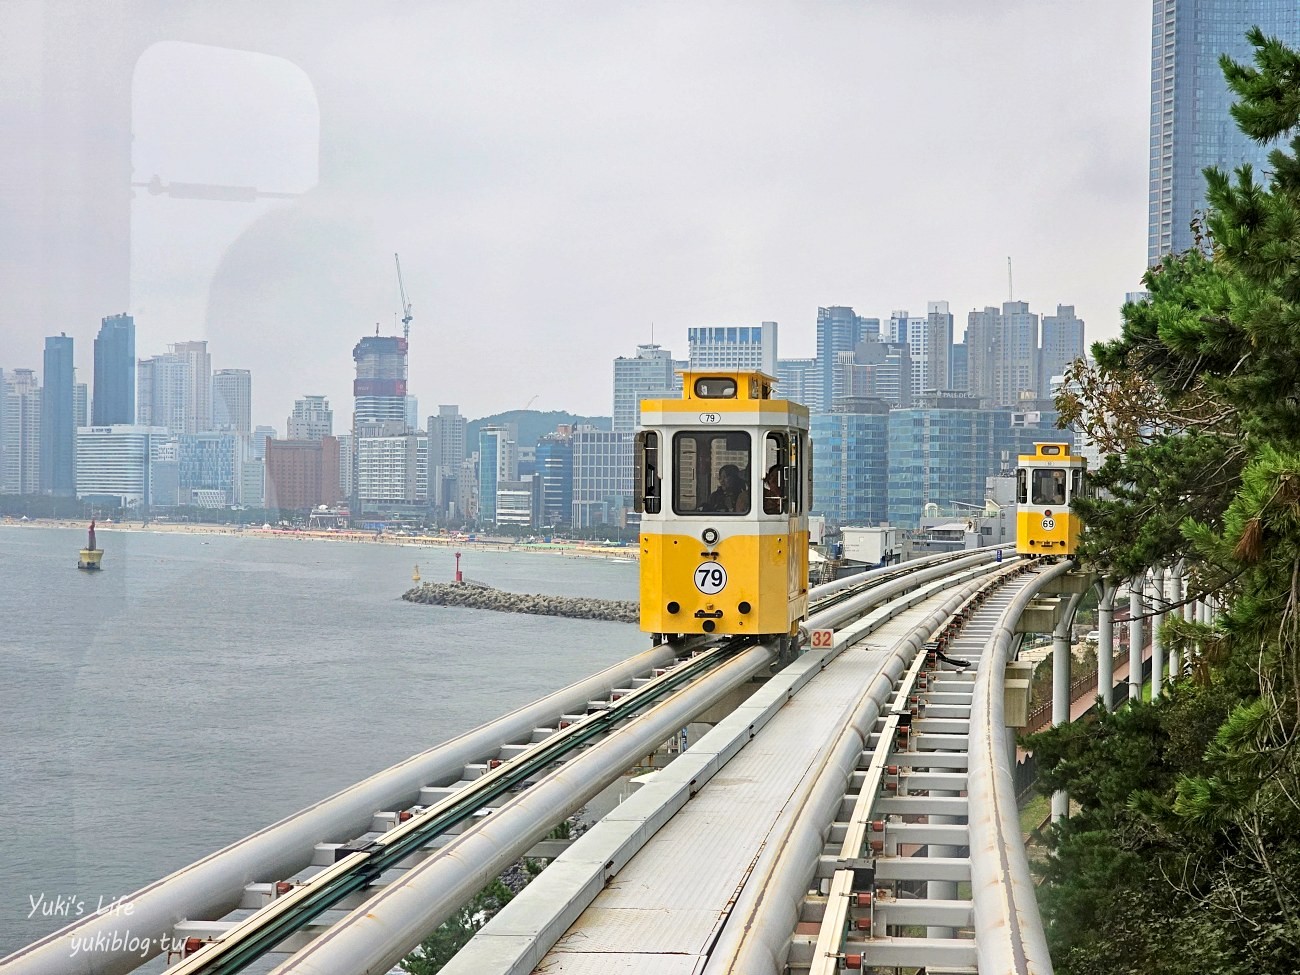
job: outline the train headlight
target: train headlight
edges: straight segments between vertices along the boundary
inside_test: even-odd
[[[711,545],[717,542],[719,538],[719,533],[716,529],[709,527],[711,528],[705,528],[702,533],[702,540],[707,544]]]

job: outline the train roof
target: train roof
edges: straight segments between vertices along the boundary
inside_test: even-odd
[[[1084,458],[1080,455],[1072,453],[1070,444],[1065,442],[1034,442],[1034,453],[1018,455],[1018,461],[1022,464],[1037,462],[1074,463],[1084,463]]]
[[[682,400],[754,400],[775,399],[774,391],[778,379],[759,370],[735,369],[687,369],[677,371],[682,378]]]

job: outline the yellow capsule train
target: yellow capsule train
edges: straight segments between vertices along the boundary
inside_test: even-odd
[[[663,639],[690,634],[792,636],[808,612],[808,510],[811,503],[812,461],[807,407],[773,397],[774,377],[751,370],[685,370],[682,398],[644,400],[641,406],[642,427],[635,439],[634,507],[641,512],[641,629]]]
[[[1071,453],[1067,443],[1035,443],[1035,453],[1018,456],[1017,481],[1017,552],[1026,555],[1075,555],[1083,525],[1080,517],[1071,511],[1071,502],[1086,491],[1085,458]]]

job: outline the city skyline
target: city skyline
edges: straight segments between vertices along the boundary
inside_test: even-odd
[[[48,52],[48,71],[92,71],[95,84],[68,87],[108,101],[134,89],[110,134],[77,132],[63,170],[119,193],[126,228],[90,227],[122,274],[67,274],[19,262],[3,284],[13,303],[1,325],[5,364],[36,363],[43,335],[68,330],[84,377],[94,328],[109,310],[127,310],[136,320],[139,355],[158,353],[177,338],[209,341],[214,367],[293,372],[257,395],[255,421],[280,423],[307,390],[346,403],[349,378],[333,356],[340,339],[400,331],[393,251],[400,251],[412,312],[410,379],[423,403],[456,402],[471,417],[524,405],[604,413],[588,372],[645,341],[684,351],[687,328],[779,322],[785,357],[812,356],[816,307],[844,303],[874,316],[946,299],[954,316],[1006,300],[1006,256],[1015,261],[1015,297],[1043,310],[1070,301],[1098,339],[1116,333],[1119,303],[1142,274],[1151,23],[1145,4],[1099,2],[1082,12],[1008,0],[979,8],[942,1],[922,11],[883,5],[763,8],[763,17],[705,4],[680,9],[607,5],[593,18],[528,11],[503,21],[486,8],[415,11],[400,35],[379,17],[341,6],[276,36],[276,26],[212,11],[125,18],[120,30],[93,32],[96,13]],[[233,202],[185,199],[165,188],[185,181],[288,195]],[[43,152],[43,133],[17,127],[11,152]],[[1005,152],[1011,128],[1032,128],[1013,166]],[[59,247],[22,239],[14,247],[45,259]],[[68,244],[66,261],[104,266]],[[988,59],[983,52],[1011,44],[1017,57]],[[35,185],[23,191],[33,199],[66,199]],[[241,53],[205,46],[240,37]],[[109,220],[107,204],[76,218]],[[392,72],[394,58],[429,70]],[[60,105],[43,115],[57,129]]]

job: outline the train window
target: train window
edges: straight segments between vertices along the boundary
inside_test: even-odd
[[[661,511],[661,493],[662,481],[660,469],[659,446],[659,433],[651,431],[641,431],[636,434],[634,445],[634,511],[657,514]]]
[[[1020,504],[1028,504],[1028,491],[1027,487],[1028,479],[1028,472],[1024,467],[1017,469],[1017,502]]]
[[[695,395],[701,398],[736,398],[737,392],[737,387],[734,379],[723,377],[703,377],[695,380],[694,387]]]
[[[1031,502],[1035,505],[1064,505],[1066,501],[1066,472],[1062,469],[1034,469],[1032,473],[1032,485]]]
[[[803,514],[811,510],[814,501],[813,486],[814,451],[812,442],[805,434],[800,434],[798,440],[801,447],[802,481],[802,495],[798,512]]]
[[[766,435],[763,466],[764,473],[763,488],[763,513],[771,515],[779,515],[790,510],[788,494],[792,485],[788,477],[790,461],[786,435],[781,432],[770,432]]]
[[[751,508],[751,439],[748,433],[741,431],[691,431],[674,434],[672,471],[673,485],[673,507],[676,514],[747,514]]]
[[[1084,471],[1080,468],[1076,467],[1071,470],[1071,475],[1070,498],[1073,499],[1081,496],[1084,492]]]

